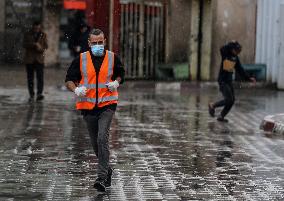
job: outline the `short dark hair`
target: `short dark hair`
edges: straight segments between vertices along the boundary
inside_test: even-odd
[[[41,22],[39,21],[34,21],[32,26],[35,27],[33,26],[37,26],[41,25]]]
[[[237,41],[231,41],[231,45],[232,49],[239,51],[243,48],[242,47],[241,44]]]
[[[102,30],[98,29],[94,29],[96,28],[92,29],[89,33],[89,38],[91,34],[92,35],[93,35],[97,36],[101,34],[105,35],[104,34],[104,32]]]

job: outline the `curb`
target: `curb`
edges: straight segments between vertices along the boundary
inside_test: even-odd
[[[126,80],[127,84],[121,86],[122,88],[133,89],[142,89],[144,88],[158,90],[185,90],[195,88],[200,88],[204,89],[208,88],[208,89],[212,88],[216,89],[220,88],[217,82],[201,82],[191,81],[193,82],[187,81],[154,81],[150,80],[146,81],[141,80],[137,81],[130,80]],[[246,89],[250,88],[257,89],[275,89],[274,85],[267,83],[263,82],[259,82],[255,85],[257,86],[252,86],[248,83],[244,83],[234,82],[234,87],[239,89],[241,88]]]
[[[270,132],[278,134],[284,134],[284,122],[277,120],[280,117],[284,118],[284,114],[278,114],[276,115],[269,115],[265,117],[261,124],[260,128],[265,131],[268,132]]]

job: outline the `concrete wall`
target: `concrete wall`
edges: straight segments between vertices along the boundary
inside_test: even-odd
[[[45,54],[45,65],[48,66],[54,66],[59,64],[59,47],[60,27],[60,11],[61,7],[55,7],[48,4],[46,4],[43,13],[43,29],[46,34],[47,34],[48,44],[48,49]]]
[[[211,68],[211,64],[212,40],[212,31],[212,4],[211,0],[206,0],[205,2],[204,0],[203,11],[203,17],[202,30],[202,34],[201,59],[201,79],[206,81],[210,79]]]
[[[242,63],[254,63],[255,57],[255,48],[256,22],[256,18],[257,0],[212,0],[214,4],[213,23],[212,53],[211,72],[210,79],[216,79],[219,71],[220,63],[220,52],[219,50],[222,45],[228,41],[233,40],[238,40],[242,44],[243,48],[240,58]]]
[[[189,64],[191,79],[196,80],[197,79],[198,63],[198,58],[199,54],[198,49],[201,48],[200,55],[201,58],[200,63],[200,80],[209,80],[210,78],[211,53],[212,31],[212,4],[211,0],[203,2],[203,5],[201,5],[202,1],[196,0],[192,0],[191,13],[191,30],[189,44]],[[204,7],[203,8],[202,19],[201,30],[202,34],[201,47],[198,46],[199,40],[199,36],[198,38],[199,33],[200,19],[199,19],[201,15],[200,10],[200,6]]]
[[[280,46],[279,57],[279,61],[277,81],[277,85],[278,89],[284,90],[284,56],[284,47],[283,43],[284,39],[284,1],[282,5],[281,3],[280,10],[279,29],[280,29],[279,34],[280,32],[280,41],[278,41],[278,42]]]
[[[3,0],[1,1],[0,2],[0,60],[2,60],[3,52],[4,37],[5,23],[5,1]]]
[[[279,75],[283,76],[284,75],[278,72],[282,62],[281,57],[282,46],[284,37],[283,38],[283,33],[281,33],[284,18],[283,13],[284,10],[280,10],[282,5],[284,4],[284,0],[275,0],[271,1],[267,0],[258,0],[257,24],[256,41],[256,63],[263,63],[267,65],[267,81],[274,83],[278,82]]]
[[[181,0],[169,0],[167,7],[167,14],[166,37],[166,63],[179,62],[184,62],[188,61],[188,43],[190,36],[190,27],[191,15],[190,11],[191,5],[191,1],[185,0],[187,1]]]
[[[5,29],[5,1],[0,1],[0,32],[3,32]]]
[[[189,50],[188,54],[189,58],[189,69],[190,75],[192,80],[196,80],[197,76],[198,62],[198,44],[199,24],[199,12],[200,8],[199,7],[200,5],[198,0],[193,0],[191,6],[191,11],[190,9],[191,15],[191,20],[190,24],[191,26],[189,44]]]

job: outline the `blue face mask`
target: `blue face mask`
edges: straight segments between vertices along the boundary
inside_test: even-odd
[[[95,56],[103,56],[104,54],[104,45],[92,45],[91,48],[92,54]]]

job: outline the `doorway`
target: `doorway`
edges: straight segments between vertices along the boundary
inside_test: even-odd
[[[191,27],[190,48],[189,55],[190,73],[191,79],[200,81],[203,80],[209,80],[210,78],[211,53],[212,33],[212,0],[192,0],[191,13]]]
[[[150,79],[155,77],[155,70],[158,63],[164,61],[164,41],[165,29],[164,24],[165,19],[164,4],[159,2],[142,2],[138,3],[134,1],[120,1],[121,16],[120,23],[120,53],[126,67],[126,78],[137,78]]]

